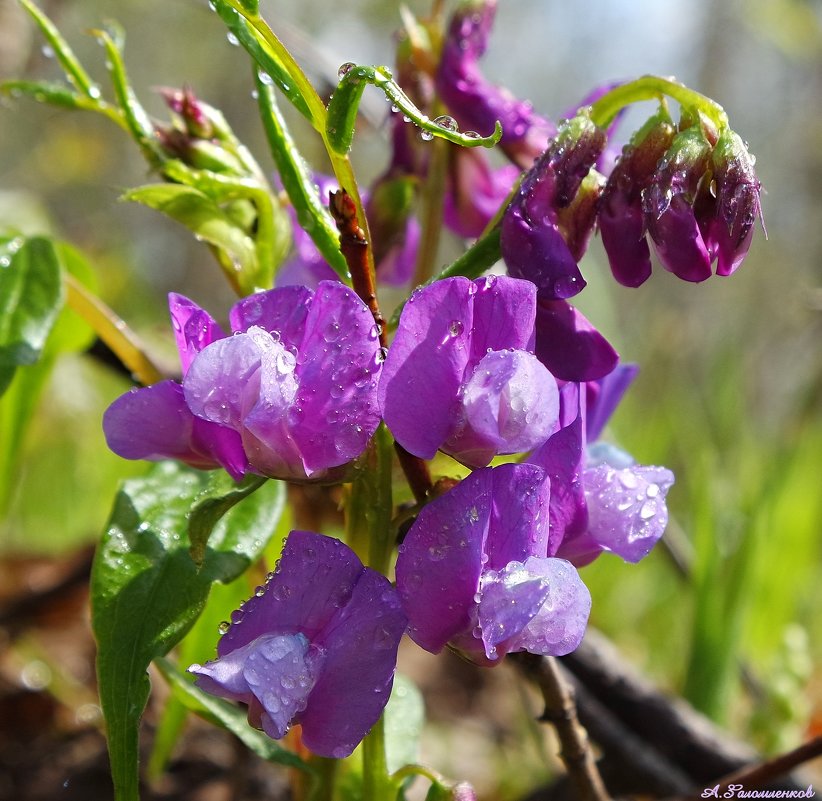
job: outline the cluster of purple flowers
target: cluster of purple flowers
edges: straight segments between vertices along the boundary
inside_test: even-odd
[[[217,659],[191,668],[203,690],[248,704],[249,720],[275,738],[299,722],[307,747],[324,756],[346,757],[378,718],[390,693],[399,641],[404,632],[429,652],[451,646],[479,664],[494,665],[509,651],[562,656],[578,646],[587,625],[592,600],[576,569],[608,550],[633,563],[647,555],[668,523],[665,497],[674,477],[664,467],[642,466],[598,437],[637,371],[623,364],[605,338],[567,301],[586,285],[577,265],[597,224],[617,281],[636,287],[650,274],[649,237],[664,267],[687,280],[703,280],[718,258],[718,274],[732,273],[746,253],[759,207],[759,188],[747,150],[733,131],[714,131],[704,120],[684,118],[677,128],[662,111],[638,132],[616,160],[610,152],[613,131],[598,129],[585,108],[558,127],[484,78],[478,68],[495,12],[494,0],[463,3],[451,22],[434,83],[441,99],[462,124],[482,130],[503,122],[502,148],[516,166],[493,170],[479,151],[455,149],[446,188],[445,223],[463,237],[480,235],[524,168],[526,172],[500,223],[500,245],[510,276],[443,279],[410,295],[387,353],[368,307],[338,280],[294,220],[296,255],[279,273],[277,288],[241,299],[231,310],[228,336],[209,314],[184,297],[171,295],[170,308],[182,366],[183,379],[133,390],[111,404],[103,423],[110,447],[125,458],[178,458],[197,468],[223,467],[237,480],[249,472],[292,481],[344,482],[382,420],[403,450],[426,461],[442,451],[472,470],[468,477],[423,505],[398,550],[395,587],[337,540],[304,530],[290,533],[279,564],[219,642]],[[416,253],[420,229],[407,204],[390,205],[424,169],[401,121],[395,124],[393,163],[372,189],[366,208],[374,220],[379,280],[407,284]],[[517,459],[489,466],[500,455]]]

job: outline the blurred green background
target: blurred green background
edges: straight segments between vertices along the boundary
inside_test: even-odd
[[[521,0],[502,4],[484,72],[556,119],[596,85],[649,73],[673,76],[719,101],[758,159],[768,239],[758,230],[749,257],[736,275],[687,285],[660,269],[637,291],[619,287],[610,278],[599,241],[594,239],[581,267],[590,285],[577,301],[585,313],[642,372],[613,422],[610,435],[641,462],[668,465],[678,477],[669,497],[671,542],[681,558],[678,565],[662,547],[637,568],[605,556],[582,573],[594,596],[593,621],[663,686],[684,693],[698,706],[765,750],[788,747],[822,726],[820,533],[822,529],[822,192],[822,5],[811,0],[691,1],[578,0],[574,3]],[[93,265],[102,297],[171,362],[164,294],[179,290],[213,310],[226,310],[233,298],[207,251],[179,227],[146,208],[117,202],[121,192],[150,178],[135,146],[103,118],[44,107],[28,101],[5,102],[0,110],[0,224],[52,233],[81,249]],[[25,439],[23,461],[14,467],[0,537],[3,552],[60,554],[98,537],[119,478],[144,469],[107,454],[100,429],[101,412],[128,384],[85,357],[61,359]],[[127,31],[126,59],[137,93],[153,115],[166,116],[155,87],[190,85],[200,97],[220,108],[263,165],[270,168],[251,93],[250,70],[245,54],[227,42],[224,29],[204,0],[54,0],[41,4],[104,86],[103,53],[84,31],[113,16]],[[392,63],[392,33],[399,25],[398,4],[374,0],[329,4],[320,0],[263,3],[264,13],[319,86],[330,89],[340,62]],[[57,67],[15,2],[0,0],[0,77],[57,77]],[[378,175],[386,160],[385,103],[366,92],[366,121],[356,140],[352,159],[362,183]],[[316,168],[325,169],[317,139],[290,114],[299,145]],[[623,126],[624,137],[643,117],[639,110]],[[408,2],[416,13],[428,12],[428,3]],[[457,250],[453,241],[443,249],[443,261]]]

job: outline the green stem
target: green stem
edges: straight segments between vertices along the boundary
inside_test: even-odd
[[[384,717],[381,717],[363,741],[363,801],[391,801],[394,785],[388,773],[385,749]]]
[[[428,171],[428,180],[423,183],[420,245],[418,249],[412,286],[416,286],[427,281],[432,275],[441,235],[445,188],[445,177],[448,159],[448,146],[445,141],[438,139],[431,143],[431,158]]]
[[[308,801],[333,801],[336,782],[340,761],[336,759],[316,756],[313,756],[309,763],[317,770],[313,781],[311,790],[308,796]]]
[[[675,100],[685,109],[701,112],[721,129],[728,126],[728,118],[723,108],[713,100],[673,80],[651,75],[647,75],[616,87],[601,97],[590,106],[590,115],[593,122],[600,127],[605,128],[610,124],[622,108],[632,103],[647,100],[661,99],[666,95]]]

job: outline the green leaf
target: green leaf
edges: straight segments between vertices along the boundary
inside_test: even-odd
[[[166,654],[185,635],[203,609],[212,581],[230,582],[256,560],[274,530],[283,505],[284,485],[271,480],[219,521],[211,535],[202,566],[198,570],[189,553],[188,520],[192,508],[214,482],[213,475],[165,461],[154,466],[145,477],[125,482],[117,497],[107,529],[96,554],[91,578],[92,622],[98,646],[98,680],[101,703],[107,726],[112,774],[118,801],[135,801],[138,797],[138,725],[150,691],[146,670],[152,660]]]
[[[153,184],[129,190],[123,195],[123,199],[138,202],[163,213],[181,223],[194,233],[195,237],[212,245],[222,257],[221,264],[233,282],[238,273],[254,276],[258,271],[257,258],[254,240],[206,194],[192,187],[175,184]]]
[[[231,508],[261,487],[267,479],[261,476],[250,475],[238,484],[227,474],[216,470],[208,487],[196,500],[190,512],[188,527],[191,557],[198,566],[202,565],[209,538],[216,524]]]
[[[41,236],[25,240],[18,238],[0,243],[0,367],[31,365],[37,361],[63,303],[64,295],[57,255],[51,242]]]
[[[172,663],[165,659],[158,659],[156,663],[160,671],[169,684],[175,696],[189,709],[209,721],[227,730],[239,738],[250,750],[267,761],[294,767],[306,772],[312,772],[311,767],[298,756],[286,750],[262,732],[252,728],[248,723],[246,712],[228,701],[209,695],[198,688],[179,671]]]
[[[39,102],[46,102],[54,105],[72,109],[88,108],[87,100],[64,84],[56,82],[19,80],[10,80],[0,84],[0,92],[12,97],[27,96],[32,98]]]
[[[21,4],[33,19],[47,40],[54,52],[55,56],[69,79],[77,89],[90,98],[95,99],[100,97],[100,90],[83,68],[68,44],[63,38],[58,29],[43,12],[28,0],[20,0]]]
[[[315,123],[308,104],[283,63],[242,16],[224,0],[215,0],[215,9],[227,27],[261,70],[268,75],[277,87],[306,119],[314,125]]]
[[[129,82],[121,52],[122,43],[121,38],[117,31],[110,32],[99,30],[92,31],[106,51],[107,63],[117,102],[122,112],[126,128],[138,144],[151,165],[157,168],[166,158],[159,145],[151,119],[139,101]]]
[[[314,180],[303,158],[299,153],[278,107],[273,89],[257,77],[258,101],[263,122],[273,158],[285,189],[297,215],[299,224],[309,235],[319,251],[328,263],[344,281],[350,281],[348,266],[340,249],[339,234],[325,205],[319,197]]]
[[[472,131],[461,133],[458,129],[456,123],[452,118],[445,116],[432,120],[418,109],[394,80],[391,71],[386,67],[359,66],[351,64],[343,73],[337,88],[331,98],[327,109],[326,128],[327,140],[332,149],[339,154],[346,154],[351,146],[359,104],[366,84],[371,84],[382,90],[395,108],[424,131],[424,138],[430,139],[435,136],[465,147],[492,147],[498,143],[502,136],[501,122],[496,121],[494,131],[486,137]]]
[[[393,774],[405,765],[417,762],[419,755],[419,744],[424,722],[424,702],[420,692],[412,680],[401,674],[395,676],[392,692],[384,713],[385,719],[385,747],[388,772]]]

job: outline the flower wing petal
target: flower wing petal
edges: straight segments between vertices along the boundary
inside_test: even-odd
[[[175,293],[170,293],[168,297],[170,314],[182,368],[182,373],[185,374],[194,358],[201,350],[215,340],[225,338],[225,333],[208,312],[186,297]]]

